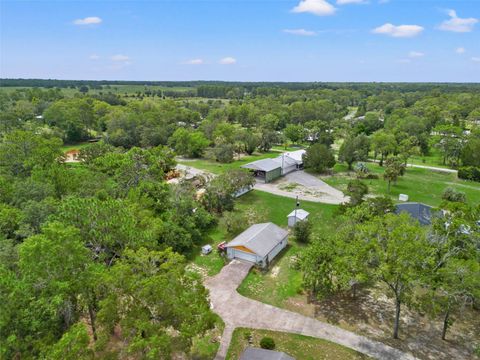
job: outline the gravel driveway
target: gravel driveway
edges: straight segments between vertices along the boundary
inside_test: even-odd
[[[302,171],[294,171],[284,176],[273,183],[266,184],[262,182],[257,182],[255,189],[286,197],[295,198],[298,196],[300,200],[333,204],[340,204],[349,200],[340,190],[339,190],[329,185],[320,179],[301,170]]]
[[[220,273],[205,280],[205,285],[209,290],[213,311],[220,315],[225,323],[225,329],[223,333],[219,350],[215,359],[220,360],[225,359],[234,329],[240,327],[263,329],[306,335],[327,340],[348,347],[377,359],[388,360],[409,360],[416,359],[412,355],[405,353],[381,343],[314,319],[306,316],[249,299],[239,294],[236,290],[251,268],[252,264],[238,260],[234,260],[222,269]]]

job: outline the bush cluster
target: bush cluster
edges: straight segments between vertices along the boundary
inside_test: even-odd
[[[263,337],[260,342],[260,347],[264,349],[272,350],[275,349],[275,343],[274,339],[273,339],[269,337]]]
[[[458,173],[458,177],[462,179],[480,182],[480,167],[468,166],[467,167],[463,167],[459,168]]]

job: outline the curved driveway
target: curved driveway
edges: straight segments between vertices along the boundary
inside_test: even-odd
[[[328,340],[360,352],[377,359],[388,360],[414,360],[414,356],[400,351],[384,344],[353,333],[323,322],[286,310],[282,309],[247,298],[239,294],[236,290],[251,268],[253,264],[237,260],[233,260],[230,264],[226,265],[216,276],[206,279],[205,285],[209,290],[213,311],[220,315],[225,323],[225,328],[216,360],[221,360],[225,359],[233,331],[237,327],[264,329],[299,334]]]

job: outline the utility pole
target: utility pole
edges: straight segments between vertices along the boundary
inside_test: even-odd
[[[296,205],[294,214],[295,218],[295,225],[297,221],[297,210],[300,204],[298,200],[298,194],[296,197]]]

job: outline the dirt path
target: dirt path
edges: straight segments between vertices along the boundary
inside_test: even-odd
[[[217,355],[215,360],[224,360],[226,356],[234,328],[241,327],[263,329],[299,334],[327,340],[363,353],[373,358],[385,360],[414,360],[414,356],[378,342],[306,316],[249,299],[239,294],[236,290],[253,265],[249,263],[235,260],[222,269],[220,273],[213,277],[206,279],[205,285],[209,290],[213,311],[220,315],[225,323],[225,328]]]

